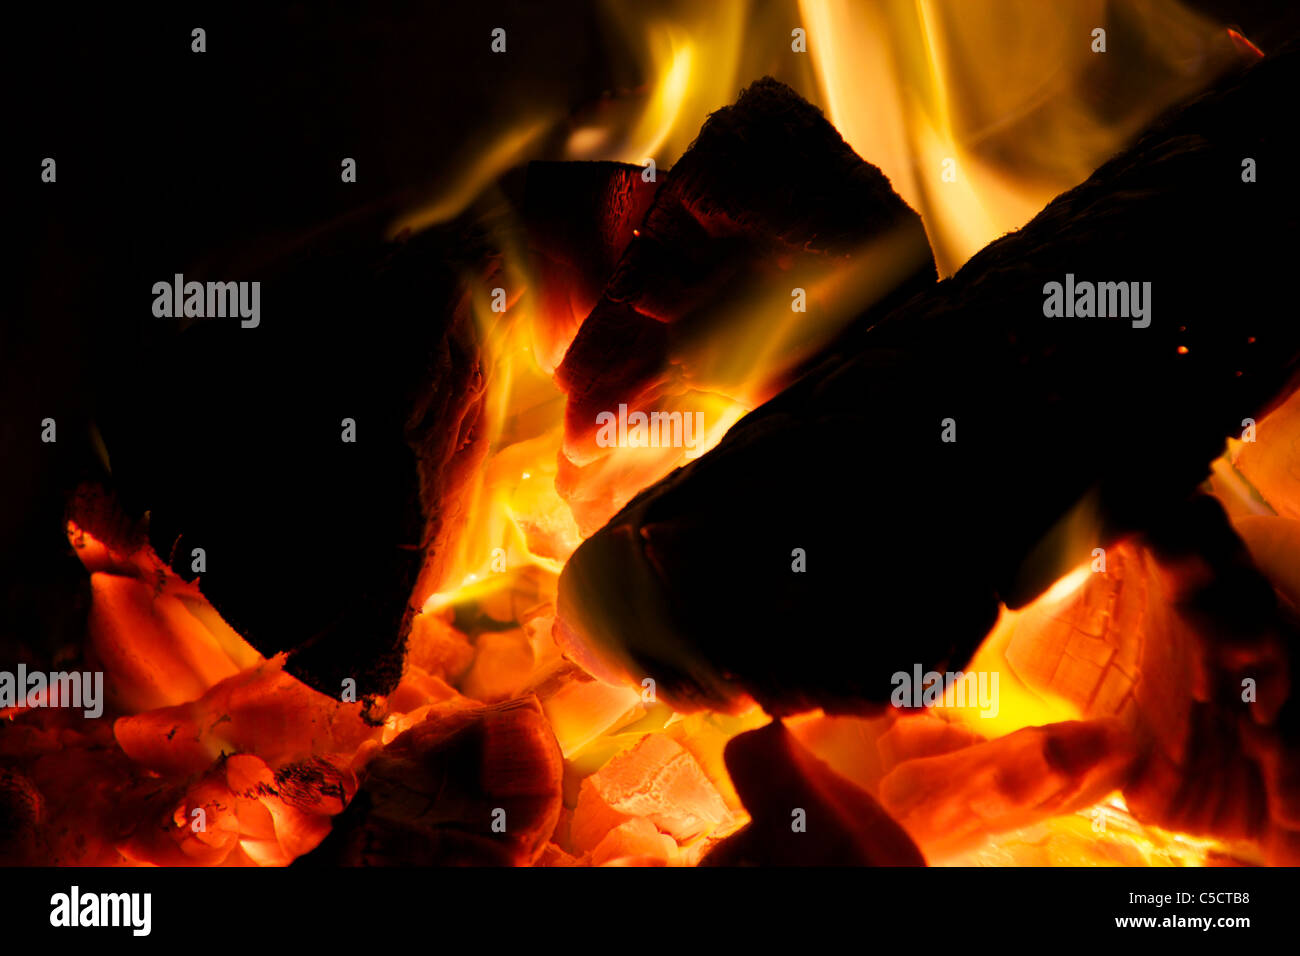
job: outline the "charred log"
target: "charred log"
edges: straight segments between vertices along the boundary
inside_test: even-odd
[[[570,396],[566,410],[566,454],[578,463],[597,455],[591,440],[597,413],[637,399],[660,378],[675,352],[677,339],[699,334],[699,324],[708,320],[710,306],[776,270],[779,261],[788,269],[801,260],[842,258],[860,251],[869,239],[895,233],[917,249],[915,269],[898,280],[897,300],[935,281],[936,273],[919,217],[898,197],[881,171],[858,157],[820,111],[785,85],[767,77],[747,87],[735,104],[713,113],[656,194],[635,237],[625,248],[598,302],[586,318],[558,368],[557,380]]]
[[[665,179],[661,173],[652,181],[642,176],[642,168],[615,162],[535,162],[526,167],[523,206],[530,248],[539,268],[543,299],[557,308],[547,310],[573,312],[578,321],[592,309]]]
[[[1286,237],[1300,225],[1300,194],[1290,176],[1243,182],[1242,159],[1284,164],[1298,144],[1295,126],[1277,122],[1296,92],[1300,54],[1293,45],[1175,112],[1016,232],[989,245],[950,279],[894,311],[864,334],[854,350],[828,361],[738,423],[715,450],[642,493],[573,555],[561,579],[559,639],[590,668],[618,679],[652,677],[676,707],[729,707],[747,693],[777,715],[820,706],[833,711],[868,711],[888,700],[897,671],[961,666],[988,631],[1000,602],[1021,607],[1098,546],[1155,522],[1206,477],[1210,460],[1293,381],[1300,355]],[[1072,284],[1075,278],[1147,295],[1108,318],[1052,317],[1048,283]]]

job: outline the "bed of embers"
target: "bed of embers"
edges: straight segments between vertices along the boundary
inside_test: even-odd
[[[391,369],[392,387],[354,406],[330,399],[302,440],[259,433],[224,460],[218,444],[156,441],[157,432],[204,437],[248,408],[276,406],[339,370],[337,344],[309,346],[265,320],[265,354],[249,360],[238,327],[196,326],[166,353],[173,387],[226,378],[232,362],[285,370],[150,416],[102,422],[114,469],[84,481],[68,499],[69,594],[84,597],[84,629],[46,665],[104,671],[108,707],[97,721],[67,709],[9,708],[0,737],[0,858],[4,863],[106,865],[1258,864],[1300,860],[1300,736],[1292,685],[1300,598],[1300,351],[1285,269],[1300,203],[1285,181],[1242,195],[1240,155],[1295,155],[1295,129],[1268,127],[1295,92],[1295,49],[1233,70],[1015,233],[990,245],[942,284],[921,220],[813,107],[774,80],[752,84],[667,171],[614,163],[534,163],[503,181],[500,204],[374,249],[341,237],[265,271],[267,286],[300,291],[318,325],[361,304],[409,316],[342,350],[365,369]],[[1066,274],[1154,282],[1152,328],[1043,319],[1041,285]],[[999,707],[890,707],[892,673],[914,669],[999,673]],[[622,407],[705,417],[699,447],[611,447],[597,438],[598,414]],[[252,460],[266,463],[261,498],[222,498]],[[351,409],[369,451],[360,465],[334,434]],[[329,510],[343,486],[375,503],[354,517]],[[947,416],[961,429],[956,444],[939,440]],[[195,571],[192,548],[202,546],[212,570]],[[805,291],[807,312],[791,311],[791,289]]]

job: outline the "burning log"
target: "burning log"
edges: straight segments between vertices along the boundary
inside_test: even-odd
[[[597,414],[636,400],[659,382],[669,363],[709,319],[709,308],[762,276],[791,271],[807,261],[841,259],[861,251],[869,240],[891,234],[917,251],[913,267],[900,277],[890,301],[899,301],[937,278],[920,219],[895,193],[881,171],[858,157],[821,113],[786,86],[767,77],[747,87],[735,104],[713,113],[655,195],[635,238],[626,246],[598,302],[582,324],[557,371],[557,380],[568,394],[565,452],[574,463],[585,464],[602,454],[593,440]]]
[[[804,748],[778,720],[760,729],[741,734],[728,743],[725,754],[727,768],[745,806],[754,818],[745,828],[718,844],[702,862],[706,865],[800,865],[925,866],[925,859],[910,837],[867,792],[840,776]]]
[[[851,353],[835,356],[735,425],[716,449],[645,491],[573,555],[560,579],[558,639],[587,669],[618,682],[656,678],[660,693],[679,708],[735,708],[748,694],[776,715],[811,709],[870,712],[888,699],[898,671],[961,666],[989,630],[1000,603],[1021,607],[1100,545],[1158,521],[1203,479],[1223,443],[1283,391],[1300,358],[1300,330],[1292,320],[1289,250],[1275,238],[1300,226],[1300,197],[1291,176],[1242,181],[1242,159],[1282,163],[1298,146],[1295,126],[1278,123],[1296,89],[1300,52],[1293,46],[1235,77],[1170,116],[1019,230],[989,245],[953,277],[897,309],[862,335]],[[1055,318],[1053,304],[1076,277],[1103,284],[1127,315]],[[1097,315],[1095,290],[1079,283],[1076,316]]]
[[[186,580],[194,580],[228,623],[266,656],[290,650],[288,671],[336,699],[347,685],[361,695],[388,692],[398,680],[416,579],[436,581],[441,567],[440,543],[460,519],[459,492],[483,453],[478,430],[483,384],[475,335],[459,271],[477,260],[481,244],[437,231],[388,246],[357,239],[355,228],[316,241],[314,253],[265,272],[263,313],[256,329],[217,319],[200,322],[146,354],[139,377],[128,381],[101,423],[112,458],[115,489],[131,514],[149,513],[148,537],[158,555]]]
[[[334,832],[303,863],[309,865],[511,865],[536,861],[554,829],[560,813],[562,757],[537,700],[531,697],[480,707],[467,707],[460,701],[436,710],[423,722],[400,735],[369,763],[359,794],[335,822]]]
[[[537,275],[541,309],[548,321],[550,338],[538,343],[545,368],[555,368],[586,317],[596,305],[621,256],[634,236],[664,178],[647,181],[640,167],[610,162],[533,162],[528,164],[524,189],[523,215]]]

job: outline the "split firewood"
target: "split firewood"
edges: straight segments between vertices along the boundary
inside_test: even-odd
[[[530,697],[479,707],[467,707],[462,700],[434,710],[426,720],[398,736],[366,766],[364,781],[355,799],[335,821],[334,831],[315,852],[302,859],[302,865],[511,865],[535,863],[550,839],[560,814],[562,757],[537,699]]]
[[[726,745],[726,766],[752,820],[746,827],[719,843],[703,861],[705,865],[806,865],[925,866],[925,859],[911,838],[870,795],[829,768],[794,738],[779,720],[765,727],[738,735]]]
[[[716,449],[644,491],[574,554],[560,579],[558,639],[588,670],[617,682],[656,678],[660,695],[681,709],[738,707],[749,696],[777,715],[812,709],[870,712],[888,700],[897,671],[959,669],[991,627],[1000,603],[1019,608],[1107,543],[1167,516],[1205,476],[1222,445],[1284,393],[1300,362],[1300,328],[1292,319],[1289,248],[1277,239],[1300,228],[1300,186],[1288,175],[1243,182],[1243,160],[1284,163],[1300,144],[1295,125],[1280,123],[1300,80],[1300,53],[1294,45],[1236,76],[1171,115],[1020,230],[989,245],[952,277],[889,314],[853,345],[741,420]]]
[[[706,121],[694,143],[671,170],[596,303],[580,327],[558,370],[557,379],[567,393],[565,453],[572,462],[586,464],[603,453],[594,441],[597,414],[637,400],[659,385],[722,304],[765,277],[798,272],[811,261],[839,261],[861,252],[870,239],[886,236],[914,253],[884,298],[896,302],[937,279],[920,218],[897,196],[880,170],[859,158],[820,112],[788,87],[768,77],[748,86],[734,105],[719,110]],[[778,294],[789,302],[789,285]]]

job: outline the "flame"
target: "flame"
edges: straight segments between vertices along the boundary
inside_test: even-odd
[[[479,328],[490,382],[487,401],[488,458],[468,492],[466,523],[455,544],[440,590],[421,599],[427,613],[464,602],[482,600],[504,587],[519,586],[525,569],[535,569],[544,578],[553,580],[580,541],[575,520],[554,488],[558,469],[556,454],[561,441],[564,395],[538,359],[538,338],[544,331],[534,304],[524,291],[531,282],[523,267],[527,258],[517,251],[508,257],[501,288],[510,289],[503,312],[495,312],[489,291],[479,283],[472,288],[471,307]]]
[[[901,196],[923,216],[941,274],[950,274],[987,243],[1025,223],[1054,197],[1080,182],[1166,107],[1199,89],[1226,63],[1242,56],[1240,47],[1223,28],[1169,0],[1117,8],[1101,0],[1064,4],[1025,0],[969,0],[958,4],[929,0],[800,0],[799,8],[809,28],[809,46],[827,114],[851,146],[886,173]],[[1109,53],[1093,52],[1093,29],[1106,29]],[[1139,98],[1126,95],[1135,86],[1144,90]]]
[[[939,4],[924,0],[804,0],[783,10],[735,2],[679,7],[671,17],[644,23],[618,4],[607,7],[609,27],[631,54],[641,91],[612,97],[574,123],[564,143],[564,158],[642,163],[651,158],[664,170],[684,151],[709,112],[733,101],[740,86],[767,71],[821,105],[852,147],[889,176],[897,190],[924,219],[940,272],[950,273],[987,242],[1027,221],[1052,198],[1081,181],[1166,105],[1204,85],[1233,50],[1224,32],[1169,0],[1156,0],[1120,24],[1107,21],[1101,0],[1061,8],[1024,0],[1007,4]],[[489,375],[489,453],[466,508],[469,516],[439,590],[422,596],[424,613],[450,623],[485,612],[499,624],[520,624],[520,610],[553,607],[557,574],[572,551],[641,489],[715,445],[732,423],[782,388],[791,369],[889,288],[889,280],[915,266],[915,252],[887,239],[815,274],[798,276],[811,301],[807,314],[791,313],[785,273],[780,296],[762,288],[730,304],[699,341],[681,343],[669,375],[645,399],[644,410],[704,411],[710,428],[698,449],[616,448],[593,460],[566,457],[563,422],[565,396],[551,378],[583,318],[548,314],[526,253],[504,240],[504,281],[510,302],[505,313],[492,311],[483,281],[476,279],[472,305],[481,333]],[[999,671],[999,714],[989,719],[974,704],[945,710],[944,718],[991,740],[1025,728],[1081,719],[1080,706],[1018,676],[1004,655],[1018,629],[1071,599],[1090,577],[1088,566],[1071,567],[1090,549],[1096,524],[1087,499],[1041,545],[1057,582],[1021,611],[1005,609],[967,669]],[[594,772],[676,719],[626,687],[564,682],[543,701],[564,756],[580,777]],[[1116,38],[1141,35],[1144,96],[1120,103],[1099,101],[1094,89],[1108,75],[1088,48],[1090,31],[1103,23]],[[762,720],[751,712],[741,724],[695,724],[717,715],[697,715],[678,739],[714,757],[697,756],[738,822],[745,818],[718,755],[729,736]],[[1132,826],[1113,826],[1108,841],[1140,848],[1140,861],[1205,859],[1202,846],[1165,852],[1169,842],[1129,820]],[[644,831],[620,824],[622,853],[657,856],[655,830]],[[522,134],[485,151],[483,169],[495,169],[500,156],[521,157]],[[806,26],[810,58],[790,53],[790,25]],[[1068,837],[1079,815],[1069,814],[1049,822]],[[1098,805],[1122,815],[1122,800],[1113,795]],[[1004,853],[1023,835],[1016,831],[998,843]],[[541,680],[547,665],[539,657],[532,680]],[[945,180],[945,159],[956,176]]]
[[[619,161],[643,164],[658,154],[669,138],[687,101],[695,60],[695,47],[674,28],[661,26],[648,29],[652,61],[661,61],[666,65],[644,112],[622,143],[614,144],[608,143],[612,132],[609,126],[584,126],[571,133],[565,153],[572,159],[584,159],[596,156]]]
[[[757,707],[738,715],[677,715],[642,689],[592,681],[559,657],[549,635],[558,573],[579,544],[641,489],[714,446],[741,416],[779,391],[795,368],[916,264],[917,253],[888,238],[807,275],[781,274],[781,289],[761,288],[729,304],[699,340],[682,342],[669,376],[647,399],[647,410],[703,411],[708,428],[695,449],[622,448],[578,465],[564,454],[564,393],[552,378],[578,327],[542,300],[528,252],[502,228],[500,269],[490,277],[465,276],[488,379],[485,460],[466,492],[464,519],[432,593],[420,594],[406,670],[380,729],[300,684],[241,640],[200,595],[145,553],[129,564],[73,525],[69,529],[95,586],[96,649],[115,676],[121,751],[142,766],[202,776],[169,810],[179,836],[148,831],[118,851],[132,861],[287,863],[319,842],[342,802],[307,813],[270,798],[273,768],[307,754],[332,756],[349,795],[366,759],[439,706],[535,692],[580,792],[573,813],[574,845],[599,862],[695,863],[712,840],[748,822],[721,758],[727,740],[768,720]],[[1037,0],[800,0],[796,3],[682,2],[647,22],[632,4],[607,3],[604,23],[627,56],[627,88],[573,118],[560,103],[510,117],[466,148],[457,176],[390,224],[391,236],[450,221],[472,207],[504,172],[559,143],[562,158],[654,162],[665,171],[685,151],[709,113],[733,101],[742,85],[770,72],[819,105],[859,155],[882,168],[904,199],[922,214],[941,273],[951,273],[987,242],[1022,224],[1056,195],[1081,181],[1165,106],[1202,86],[1225,61],[1252,45],[1168,0],[1151,0],[1117,16],[1103,0],[1048,5]],[[1203,863],[1219,847],[1136,823],[1116,793],[1089,808],[998,836],[948,863]],[[1006,657],[1013,637],[1077,595],[1090,578],[1083,565],[1068,572],[1028,607],[1003,612],[966,670],[999,672],[999,714],[986,718],[975,703],[943,708],[942,719],[992,741],[1022,729],[1081,719],[1081,707],[1018,675]],[[1044,544],[1067,569],[1077,558],[1094,525],[1085,507]],[[1111,62],[1088,50],[1096,26],[1141,43]],[[858,763],[891,721],[845,719]],[[284,720],[283,733],[263,734],[261,701],[249,688],[273,687]],[[1141,79],[1142,96],[1118,101],[1106,82],[1123,65]],[[182,824],[205,805],[214,815],[213,837],[193,840]],[[787,292],[793,283],[807,288],[809,310],[793,314]],[[679,798],[667,802],[645,785],[668,775]],[[792,51],[789,33],[797,24],[807,29],[809,56]],[[828,719],[808,716],[793,722],[812,735]],[[317,726],[332,728],[324,744],[314,737]],[[212,764],[230,748],[249,752]],[[1261,482],[1281,468],[1265,461]],[[845,774],[870,787],[872,774]],[[504,312],[492,292],[505,289]]]
[[[543,116],[521,121],[497,136],[488,137],[482,145],[466,150],[466,161],[455,165],[458,175],[428,198],[424,204],[398,218],[388,229],[389,239],[405,233],[411,233],[452,220],[460,214],[502,174],[528,157],[552,126],[554,121]]]
[[[726,0],[709,4],[671,4],[671,14],[646,21],[637,16],[635,7],[609,1],[604,6],[606,23],[618,45],[629,49],[640,76],[648,79],[649,96],[632,98],[633,114],[611,117],[607,108],[571,131],[565,147],[565,158],[581,160],[603,159],[639,164],[653,158],[659,168],[666,168],[683,153],[708,114],[732,101],[746,77],[742,72],[747,28],[753,27],[753,6],[741,0]]]

